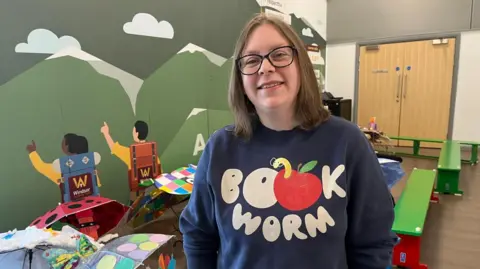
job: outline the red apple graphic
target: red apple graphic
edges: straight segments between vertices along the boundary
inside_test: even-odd
[[[318,161],[313,161],[309,162],[299,169],[300,173],[292,169],[289,163],[285,163],[285,159],[282,158],[283,162],[279,161],[286,167],[280,171],[277,175],[274,182],[274,191],[277,201],[285,208],[292,211],[299,211],[307,208],[314,204],[319,199],[322,192],[322,182],[316,175],[309,173],[316,165]]]

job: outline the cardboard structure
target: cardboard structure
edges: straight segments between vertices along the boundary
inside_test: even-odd
[[[185,200],[190,196],[193,189],[193,180],[196,170],[196,165],[191,164],[186,167],[181,167],[170,173],[165,173],[154,179],[152,185],[144,189],[144,190],[131,206],[128,219],[131,226],[137,228],[140,226],[152,221],[163,215],[166,210],[179,203]]]
[[[99,188],[100,184],[97,175],[94,153],[92,151],[87,153],[61,157],[59,160],[60,171],[62,175],[62,179],[60,183],[60,187],[62,195],[62,203],[65,202],[75,201],[88,196],[100,196]]]
[[[92,235],[88,233],[88,228],[96,229],[96,235],[92,236],[95,240],[121,224],[129,209],[130,208],[116,201],[99,196],[90,196],[79,200],[61,204],[46,213],[42,216],[34,220],[29,226],[34,226],[39,229],[45,228],[49,228],[56,224],[69,225],[90,236]],[[92,220],[89,222],[83,222],[82,217]],[[86,230],[82,228],[87,228]]]
[[[157,161],[157,146],[156,142],[147,142],[143,143],[137,143],[130,146],[131,162],[131,168],[129,172],[129,186],[131,191],[140,191],[139,185],[141,181],[156,178],[160,173],[160,167]]]

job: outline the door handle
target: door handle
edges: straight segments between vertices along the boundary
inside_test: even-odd
[[[396,102],[399,102],[400,100],[400,93],[402,86],[402,74],[399,72],[397,72],[397,81],[396,98]]]
[[[400,87],[401,83],[401,76],[398,72],[397,77],[397,86],[396,97],[396,101],[399,102],[400,89],[401,85]]]
[[[408,75],[406,72],[405,77],[403,92],[403,98],[405,99],[407,95],[407,89],[408,83],[407,85],[408,79]]]

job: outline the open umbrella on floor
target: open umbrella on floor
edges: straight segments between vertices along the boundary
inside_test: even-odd
[[[190,163],[187,167],[182,167],[177,169],[170,173],[165,173],[154,179],[142,183],[144,189],[134,202],[132,203],[128,218],[128,221],[138,228],[139,226],[152,221],[157,218],[167,210],[171,208],[173,212],[173,206],[188,200],[193,189],[193,181],[196,170],[196,166]]]
[[[154,183],[157,188],[167,193],[175,195],[191,195],[193,188],[193,182],[197,167],[191,164],[187,167],[181,167],[170,173],[165,173],[154,179]]]
[[[64,203],[59,205],[42,216],[34,220],[30,225],[39,228],[48,228],[60,224],[59,226],[68,225],[77,228],[83,228],[84,223],[79,223],[76,215],[82,212],[89,210],[93,212],[93,222],[91,222],[87,225],[96,225],[97,229],[98,237],[100,237],[119,225],[124,218],[129,209],[130,208],[116,201],[100,196],[89,196],[76,201]]]
[[[94,254],[90,256],[82,262],[78,269],[110,268],[134,269],[137,268],[160,248],[169,242],[173,237],[172,235],[154,234],[134,234],[118,238],[108,243]]]
[[[50,266],[42,257],[43,252],[49,248],[46,246],[38,246],[33,249],[25,249],[25,248],[4,252],[0,252],[0,263],[2,268],[15,269],[50,269]]]
[[[19,249],[0,253],[0,263],[4,268],[13,269],[50,269],[50,266],[42,257],[43,252],[49,248],[46,246],[39,246],[32,249]]]
[[[76,245],[77,239],[82,234],[76,230],[67,226],[62,229],[62,231],[54,231],[50,229],[38,229],[35,227],[28,227],[24,230],[14,230],[6,233],[0,234],[0,268],[13,269],[49,269],[51,268],[47,261],[41,256],[52,248],[60,247],[66,249],[74,249]],[[92,244],[98,248],[102,246],[96,243]]]

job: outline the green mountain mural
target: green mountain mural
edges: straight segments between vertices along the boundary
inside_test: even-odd
[[[210,109],[207,111],[208,115],[208,125],[209,135],[213,134],[215,131],[233,123],[234,121],[233,114],[228,110],[212,110]]]
[[[151,75],[144,83],[138,94],[136,104],[137,119],[148,119],[151,130],[149,139],[157,142],[159,154],[162,158],[163,168],[167,171],[175,169],[186,164],[187,160],[197,161],[199,156],[193,156],[193,147],[188,147],[188,154],[167,152],[167,149],[175,148],[172,144],[176,143],[193,144],[198,133],[197,129],[186,129],[193,132],[188,135],[182,133],[188,132],[182,129],[193,109],[211,109],[221,111],[228,111],[227,97],[229,74],[232,64],[232,59],[228,60],[193,44],[189,44]],[[204,113],[205,120],[198,129],[205,133],[204,139],[209,137],[210,124],[217,126],[221,123],[226,122],[225,118],[219,123],[213,122],[206,116],[210,113]]]
[[[161,155],[187,118],[193,108],[206,108],[207,104],[206,92],[211,84],[211,75],[219,68],[211,63],[203,53],[199,52],[190,53],[184,52],[174,56],[149,77],[144,83],[138,95],[136,104],[137,118],[142,119],[148,119],[151,132],[148,139],[157,142],[159,155]]]
[[[233,115],[229,109],[228,98],[228,89],[231,70],[234,63],[233,58],[230,58],[222,65],[217,73],[213,77],[213,81],[214,85],[210,88],[207,94],[208,98],[207,108],[208,108],[208,124],[209,136],[215,131],[225,126],[233,123]]]
[[[100,128],[104,121],[109,122],[112,134],[122,143],[128,143],[131,139],[131,130],[134,119],[131,103],[124,89],[117,79],[100,74],[87,60],[66,56],[43,61],[0,87],[0,121],[3,127],[0,136],[0,162],[4,164],[0,170],[0,194],[13,205],[21,210],[12,222],[2,221],[13,227],[23,227],[35,218],[57,205],[60,199],[60,190],[56,185],[44,176],[35,171],[29,160],[26,145],[35,140],[38,152],[44,161],[49,163],[62,156],[61,143],[64,134],[71,132],[85,136],[88,140],[90,150],[99,152],[103,158],[98,168],[102,184],[101,195],[124,202],[128,199],[126,172],[118,168],[122,165],[117,159],[112,157],[100,132]],[[0,216],[12,215],[11,207],[0,207]],[[119,193],[118,189],[126,189]]]
[[[312,28],[304,18],[298,18],[295,14],[291,14],[292,22],[291,26],[297,33],[300,37],[304,43],[308,45],[315,44],[319,47],[321,57],[326,61],[326,40]],[[321,74],[325,77],[326,68],[325,70],[325,64],[314,64],[314,69],[320,70]],[[311,36],[307,36],[303,34],[303,30],[308,28],[310,29]]]
[[[190,164],[197,164],[206,143],[210,135],[217,130],[231,123],[233,119],[230,111],[222,110],[201,109],[195,108],[191,112],[186,120],[172,141],[168,145],[166,149],[161,156],[163,167],[167,167],[166,170],[170,171],[182,166]]]
[[[147,80],[143,81],[79,49],[69,49],[53,55],[0,87],[0,122],[5,129],[0,135],[0,161],[6,165],[0,170],[0,182],[4,187],[0,189],[0,194],[24,210],[19,217],[0,225],[0,229],[6,230],[12,227],[23,227],[36,217],[55,207],[60,200],[60,190],[55,184],[35,170],[29,160],[26,146],[35,140],[38,153],[47,164],[62,156],[61,143],[64,133],[76,133],[88,139],[90,151],[100,152],[102,159],[98,169],[101,182],[101,195],[125,203],[128,199],[127,169],[118,158],[112,156],[100,130],[104,122],[108,122],[113,139],[126,146],[132,143],[132,130],[135,119],[149,122],[150,132],[148,140],[156,141],[164,170],[170,171],[191,163],[197,163],[209,136],[215,131],[233,122],[233,117],[229,111],[227,100],[229,75],[234,59],[226,59],[192,44],[188,45],[156,70]],[[11,208],[0,206],[0,214],[5,215],[11,214]]]
[[[197,164],[198,161],[203,151],[204,146],[208,138],[208,115],[205,109],[193,109],[184,122],[161,156],[162,166],[167,171],[171,171],[182,166],[185,166],[189,164]]]
[[[228,101],[228,89],[231,69],[234,62],[233,58],[229,58],[221,67],[219,67],[217,72],[212,75],[212,87],[209,88],[207,94],[208,98],[207,109],[224,110],[229,110]]]

